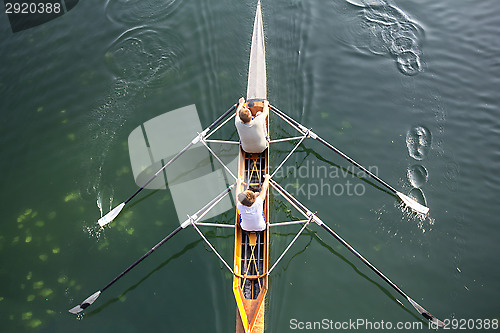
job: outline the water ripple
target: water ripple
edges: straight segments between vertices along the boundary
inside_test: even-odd
[[[422,44],[424,37],[424,30],[419,24],[409,18],[409,16],[399,8],[382,0],[370,0],[372,1],[361,0],[355,1],[351,0],[347,3],[356,6],[357,13],[351,13],[349,17],[345,17],[340,31],[341,39],[345,42],[362,52],[366,50],[370,53],[377,55],[389,55],[393,57],[400,72],[405,75],[412,76],[417,74],[423,71],[422,50]]]
[[[432,139],[431,132],[426,127],[420,126],[416,126],[408,131],[406,138],[406,143],[408,150],[409,155],[416,160],[422,160],[426,157],[431,146]]]
[[[106,64],[115,77],[115,81],[102,101],[90,114],[91,119],[88,123],[85,136],[91,139],[86,148],[89,152],[90,159],[84,163],[89,172],[89,182],[83,191],[86,197],[98,197],[102,202],[113,199],[112,187],[103,181],[103,168],[119,131],[135,108],[134,102],[139,94],[143,93],[149,88],[163,86],[168,82],[170,73],[177,72],[180,55],[182,54],[182,45],[176,35],[167,30],[158,29],[154,30],[144,27],[138,27],[129,30],[120,35],[109,47],[105,55]]]
[[[427,182],[428,178],[428,172],[426,168],[424,166],[420,165],[414,165],[410,167],[409,167],[407,171],[407,178],[411,185],[416,188],[419,188]]]
[[[408,194],[408,196],[423,205],[427,205],[427,202],[424,194],[422,190],[418,188],[413,188]]]
[[[143,22],[152,23],[164,18],[170,14],[180,5],[181,1],[179,0],[165,0],[161,1],[147,0],[108,0],[105,11],[108,19],[114,22],[122,23],[143,24]]]
[[[153,85],[161,85],[162,81],[169,73],[178,71],[179,58],[182,53],[182,45],[178,37],[170,31],[159,31],[158,28],[153,29],[145,27],[136,27],[125,32],[116,39],[109,47],[105,55],[108,66],[111,72],[120,80],[124,80],[130,85],[142,87]]]

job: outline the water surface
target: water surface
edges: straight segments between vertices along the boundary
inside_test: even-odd
[[[207,126],[246,92],[246,74],[255,1],[114,1],[80,1],[70,12],[48,23],[13,34],[5,15],[0,21],[0,129],[2,188],[0,195],[2,218],[0,236],[0,321],[4,332],[139,332],[155,330],[221,332],[233,332],[236,314],[230,275],[192,229],[184,230],[104,293],[82,316],[72,316],[66,311],[103,286],[179,224],[169,191],[145,191],[104,231],[95,224],[98,218],[137,189],[131,171],[127,142],[130,131],[151,118],[186,105],[196,104],[202,126]],[[361,180],[356,169],[314,141],[306,141],[286,166],[288,171],[309,170],[308,175],[283,174],[279,181],[302,201],[417,302],[441,319],[499,319],[500,307],[498,224],[500,107],[500,49],[497,1],[285,1],[263,2],[269,80],[267,93],[272,103],[306,125],[365,166],[374,168],[382,179],[430,206],[430,216],[423,220],[405,212],[394,198],[375,183]],[[273,272],[267,308],[267,331],[290,332],[290,320],[309,321],[334,320],[421,321],[409,304],[319,227],[312,224]],[[205,231],[226,259],[231,263],[233,242],[231,231]],[[298,226],[273,231],[272,260],[287,246]],[[274,195],[272,214],[277,221],[289,217],[283,199]],[[274,119],[273,137],[295,134],[287,125]],[[273,161],[280,161],[293,145],[280,143],[272,152]],[[231,223],[233,214],[229,213],[219,219]],[[328,176],[311,172],[328,168]]]

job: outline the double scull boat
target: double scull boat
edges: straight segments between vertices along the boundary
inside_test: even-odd
[[[265,231],[255,232],[245,232],[240,226],[240,216],[238,211],[236,212],[235,229],[234,270],[233,290],[237,305],[236,332],[264,332],[265,299],[268,288],[269,231],[269,188],[266,194],[264,202],[264,214],[267,227]],[[264,102],[267,98],[265,46],[260,0],[257,6],[253,30],[248,74],[247,95],[246,104],[253,114],[263,111]],[[259,154],[247,154],[240,146],[238,162],[238,177],[244,180],[248,187],[260,192],[264,175],[269,172],[269,147],[263,152]],[[269,134],[269,119],[267,119],[266,126]]]
[[[191,147],[200,143],[204,145],[234,179],[241,178],[247,187],[260,191],[265,174],[271,172],[269,153],[272,143],[286,141],[296,141],[296,145],[279,165],[273,168],[270,183],[277,193],[290,203],[305,219],[271,224],[269,190],[267,190],[264,208],[266,230],[258,232],[248,232],[241,229],[239,213],[236,209],[236,218],[234,224],[201,223],[204,216],[237,186],[238,182],[230,186],[191,216],[172,232],[103,288],[93,294],[68,311],[75,314],[82,311],[94,302],[103,292],[176,234],[189,226],[193,226],[203,239],[233,275],[233,291],[236,302],[236,333],[259,333],[264,331],[265,302],[269,284],[269,275],[311,221],[322,227],[409,302],[422,316],[430,321],[435,327],[444,325],[441,321],[432,315],[417,303],[351,246],[317,216],[290,194],[272,178],[285,162],[301,144],[304,139],[311,138],[320,142],[362,170],[368,175],[390,190],[408,208],[420,215],[426,215],[430,209],[398,191],[312,131],[272,105],[271,111],[299,132],[301,136],[271,140],[267,149],[259,154],[249,154],[239,148],[237,177],[207,145],[211,142],[238,144],[234,142],[215,140],[207,140],[210,136],[235,116],[236,103],[202,132],[197,135],[191,142],[168,162],[140,188],[126,200],[112,210],[98,221],[101,226],[105,226],[116,218],[125,205],[186,151]],[[265,43],[260,0],[258,0],[253,29],[248,75],[246,106],[250,109],[253,115],[262,110],[267,99]],[[199,226],[212,227],[231,227],[235,229],[234,250],[234,262],[232,268],[223,258],[200,230]],[[270,228],[275,226],[297,224],[303,226],[276,261],[271,265],[269,261]],[[269,117],[266,124],[269,134]]]

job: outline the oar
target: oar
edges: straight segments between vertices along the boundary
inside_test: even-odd
[[[80,304],[76,306],[69,310],[70,313],[76,314],[82,311],[92,304],[100,295],[102,293],[132,269],[147,257],[181,230],[183,229],[182,225],[177,227],[174,231],[164,238],[145,254],[121,273],[117,276],[103,288],[93,294],[87,298]]]
[[[399,197],[402,202],[413,210],[421,214],[425,215],[429,212],[429,208],[419,203],[413,199],[397,190],[351,158],[335,147],[320,137],[315,133],[308,129],[286,114],[273,106],[269,107],[280,116],[289,122],[295,127],[305,134],[308,134],[311,138],[315,139],[350,162],[357,167],[363,171],[388,189],[398,197]]]
[[[83,302],[69,310],[70,313],[76,314],[82,311],[95,302],[100,295],[102,293],[147,257],[165,243],[176,234],[181,230],[192,224],[197,222],[225,196],[226,196],[235,185],[234,183],[218,195],[202,208],[192,216],[191,216],[172,232],[158,243],[140,258],[131,265],[125,270],[117,276],[103,288],[93,294],[84,300]]]
[[[444,323],[431,314],[411,298],[380,271],[349,244],[320,219],[278,184],[273,180],[271,178],[270,182],[272,186],[307,218],[313,217],[314,222],[321,226],[357,257],[400,294],[407,299],[410,304],[425,318],[431,321],[436,325],[440,327],[444,326]]]
[[[202,132],[200,133],[186,146],[171,159],[161,168],[142,186],[138,189],[126,200],[114,208],[104,216],[98,220],[99,225],[102,227],[111,222],[115,219],[122,210],[126,204],[140,192],[156,178],[159,174],[176,160],[192,146],[197,143],[213,128],[229,114],[235,110],[236,103]]]

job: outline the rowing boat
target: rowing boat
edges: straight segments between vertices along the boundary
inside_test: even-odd
[[[236,328],[236,333],[264,332],[265,299],[268,287],[269,229],[269,190],[267,189],[266,198],[264,202],[264,213],[267,229],[259,232],[245,232],[240,226],[240,213],[236,211],[235,230],[234,266],[233,290],[237,305]],[[265,51],[261,5],[258,1],[253,30],[248,74],[247,95],[246,104],[254,116],[263,110],[263,102],[267,99],[266,84],[266,68]],[[238,161],[238,177],[244,181],[252,189],[260,191],[264,174],[269,173],[269,148],[259,154],[251,154],[244,152],[240,147]],[[269,134],[269,118],[266,123]]]
[[[264,175],[270,173],[269,150],[273,143],[287,141],[296,141],[295,146],[278,166],[273,166],[273,172],[270,177],[270,184],[282,198],[286,200],[300,214],[306,219],[271,223],[270,219],[269,188],[266,192],[264,210],[266,229],[260,232],[248,232],[241,229],[239,213],[236,209],[235,223],[203,223],[204,216],[228,195],[235,186],[242,186],[239,181],[230,185],[200,209],[191,215],[174,230],[105,286],[68,311],[76,315],[95,302],[101,294],[180,231],[190,226],[194,228],[233,276],[233,291],[236,302],[236,333],[264,333],[265,301],[269,286],[269,276],[279,262],[310,223],[313,222],[325,230],[403,297],[425,318],[430,321],[430,327],[444,326],[443,322],[432,315],[411,298],[316,215],[278,184],[273,177],[306,138],[311,138],[321,143],[360,169],[389,190],[407,207],[421,216],[425,216],[430,209],[398,191],[315,133],[270,104],[270,111],[299,132],[300,136],[271,140],[267,149],[259,154],[250,154],[243,151],[238,142],[207,139],[215,132],[235,116],[236,103],[198,135],[164,165],[141,187],[126,200],[114,208],[97,222],[103,227],[110,223],[118,216],[125,205],[144,189],[160,174],[191,147],[199,143],[203,144],[234,180],[241,179],[245,185],[258,192],[262,186]],[[248,75],[246,106],[250,109],[253,115],[262,110],[267,99],[265,45],[260,0],[258,0],[253,29]],[[234,228],[234,262],[232,268],[222,257],[200,229],[200,227],[213,227]],[[273,264],[269,263],[270,237],[269,228],[293,224],[303,226]],[[239,145],[237,176],[228,168],[209,146],[211,142]],[[269,134],[269,115],[266,124]]]

